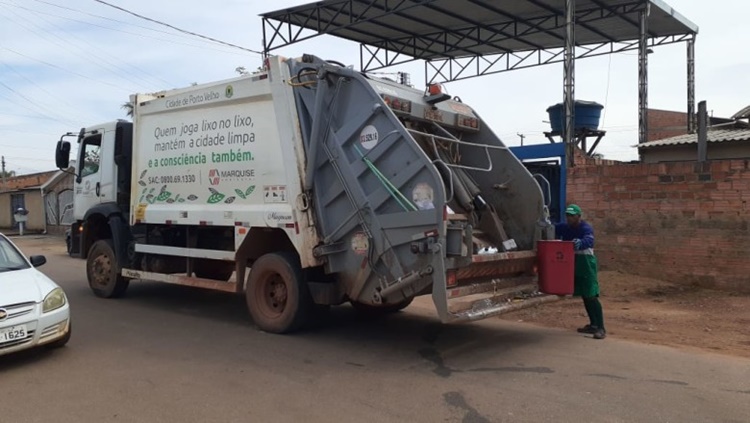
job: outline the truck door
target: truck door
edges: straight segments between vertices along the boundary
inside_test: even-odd
[[[102,136],[100,131],[99,133],[87,136],[81,141],[78,166],[78,174],[76,180],[74,208],[74,215],[77,220],[82,220],[88,210],[99,203],[99,195],[101,188],[101,144]]]
[[[99,191],[98,195],[100,203],[104,203],[115,202],[117,197],[116,194],[117,186],[116,182],[117,178],[117,166],[115,162],[115,140],[116,126],[113,125],[112,127],[101,131],[100,163],[99,168]]]

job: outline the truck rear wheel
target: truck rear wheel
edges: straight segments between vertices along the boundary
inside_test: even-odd
[[[119,266],[115,255],[112,241],[108,239],[95,242],[89,251],[86,268],[89,285],[95,295],[102,298],[112,298],[121,297],[126,291],[129,285],[129,280],[121,276]]]
[[[249,311],[256,325],[261,330],[273,333],[285,333],[294,331],[302,327],[312,315],[313,303],[303,272],[296,256],[289,253],[271,253],[262,256],[254,262],[249,274],[246,289],[246,300]]]

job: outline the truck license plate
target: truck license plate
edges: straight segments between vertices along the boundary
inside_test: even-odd
[[[27,338],[26,326],[15,326],[8,328],[4,329],[0,329],[0,344],[15,341],[21,339]]]

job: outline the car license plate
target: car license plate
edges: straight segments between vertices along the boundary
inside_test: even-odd
[[[4,329],[0,329],[0,344],[16,341],[27,337],[26,326],[15,326],[8,328]]]

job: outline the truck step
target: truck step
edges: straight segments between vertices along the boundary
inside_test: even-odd
[[[450,309],[451,321],[456,322],[481,320],[482,319],[495,316],[560,300],[565,297],[538,293],[529,295],[516,297],[492,297],[476,300],[468,304],[464,304],[464,308],[457,307]]]
[[[453,288],[448,288],[446,297],[450,300],[452,299],[468,297],[491,292],[494,296],[513,295],[520,293],[531,293],[537,291],[538,287],[534,277],[530,276],[508,279],[494,279],[488,282],[480,283],[474,283]]]
[[[191,277],[185,275],[156,273],[130,269],[122,269],[122,275],[127,278],[132,279],[154,281],[163,282],[178,285],[188,286],[234,293],[242,292],[242,285],[234,281],[228,282],[224,282],[211,279],[206,279]]]
[[[453,313],[459,313],[471,310],[475,310],[500,304],[503,305],[511,304],[518,301],[542,295],[538,291],[536,284],[526,284],[520,286],[512,287],[496,291],[489,291],[482,293],[469,294],[462,297],[458,300],[450,301],[450,298],[460,298],[458,297],[449,297],[449,310]]]

